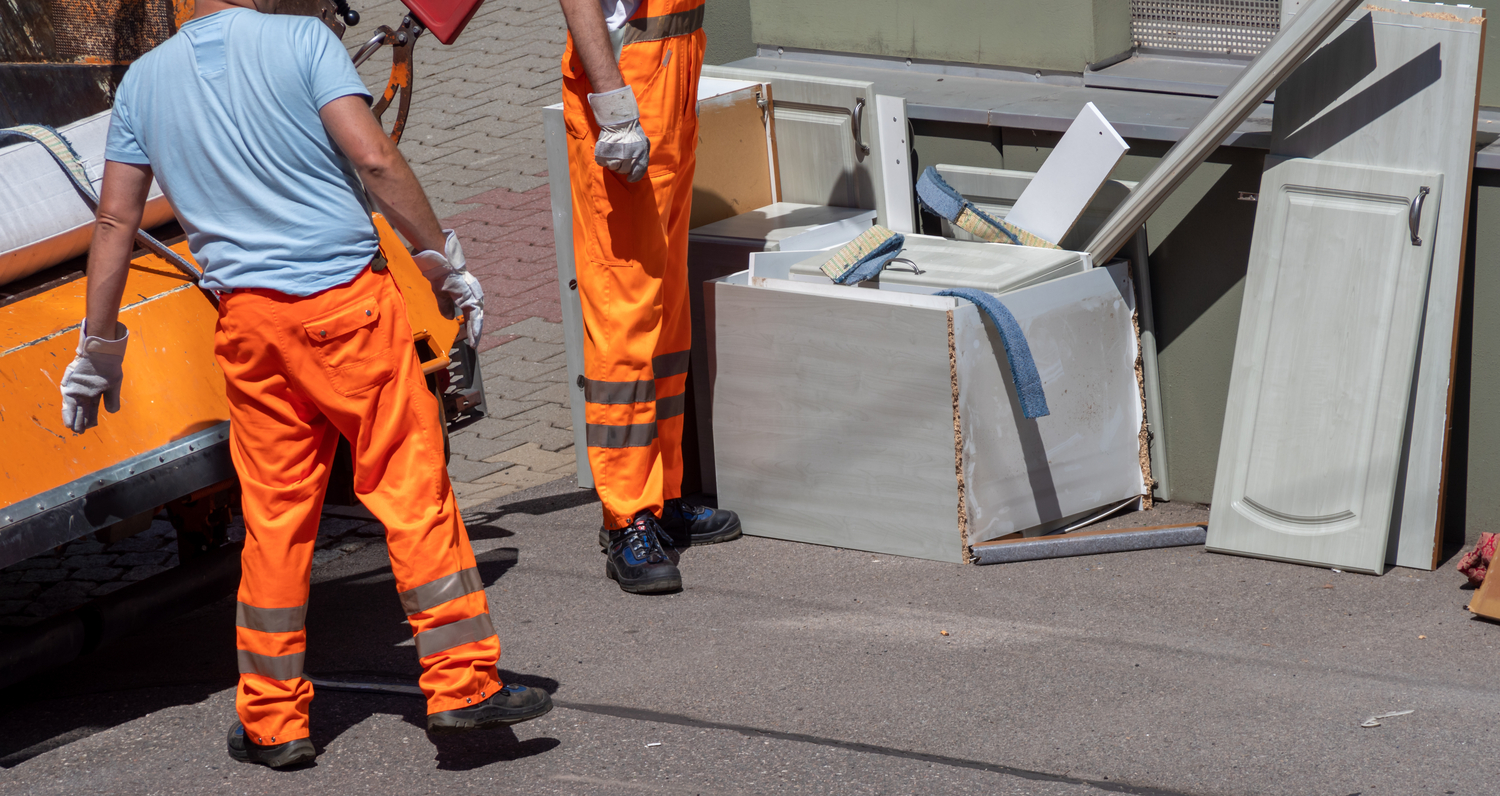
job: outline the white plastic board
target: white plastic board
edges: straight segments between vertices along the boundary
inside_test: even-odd
[[[0,149],[0,286],[87,252],[91,239],[94,214],[60,165],[42,145],[23,139],[6,137],[3,142],[18,142]],[[77,152],[96,191],[102,181],[105,143],[112,113],[106,111],[65,126],[58,130]],[[148,229],[170,221],[174,212],[153,180],[141,225]]]
[[[1129,147],[1092,103],[1087,103],[1005,218],[1007,221],[1051,242],[1058,243],[1066,236]]]

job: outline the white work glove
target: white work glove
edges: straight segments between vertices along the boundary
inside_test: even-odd
[[[466,336],[471,345],[478,345],[482,335],[484,294],[480,281],[465,269],[466,261],[458,238],[454,230],[444,230],[446,237],[446,254],[426,249],[413,255],[424,276],[428,279],[438,300],[440,311],[445,318],[452,319],[460,312],[464,315]]]
[[[645,177],[649,163],[649,141],[639,123],[639,112],[635,96],[631,87],[627,85],[619,89],[601,94],[589,94],[588,98],[595,118],[601,129],[595,150],[595,159],[598,164],[625,177],[628,182],[636,182]]]
[[[117,323],[116,330],[117,339],[107,340],[99,337],[87,336],[86,322],[80,326],[80,338],[75,359],[65,369],[60,386],[62,397],[62,413],[64,425],[78,435],[98,424],[99,401],[102,396],[107,411],[114,414],[120,410],[120,389],[123,377],[122,361],[128,339],[128,331],[124,325]]]

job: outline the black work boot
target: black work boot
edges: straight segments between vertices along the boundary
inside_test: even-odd
[[[313,761],[317,753],[310,740],[304,738],[271,745],[261,745],[247,737],[242,723],[236,722],[230,730],[228,737],[228,755],[239,762],[262,764],[274,769],[285,768]]]
[[[544,691],[513,683],[505,685],[493,694],[488,696],[481,692],[482,701],[466,707],[428,714],[427,728],[430,733],[451,733],[511,725],[537,718],[549,712],[553,706],[549,695]]]
[[[681,589],[680,572],[663,545],[663,532],[655,517],[648,511],[643,510],[623,529],[610,530],[608,537],[606,573],[609,578],[616,580],[622,590],[639,594],[673,592]]]
[[[736,512],[689,504],[679,498],[666,501],[661,519],[659,523],[666,535],[664,542],[677,549],[737,540],[742,535],[740,522]],[[608,548],[609,532],[602,525],[599,532],[599,544],[601,548]]]
[[[688,504],[680,498],[665,501],[661,524],[671,539],[674,546],[678,548],[726,542],[740,538],[742,534],[740,521],[736,513],[732,511]]]

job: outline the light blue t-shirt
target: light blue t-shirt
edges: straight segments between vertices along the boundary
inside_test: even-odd
[[[118,162],[149,165],[187,233],[190,249],[204,271],[205,288],[265,288],[306,296],[353,280],[378,251],[378,240],[357,172],[331,139],[320,120],[319,109],[328,102],[351,94],[371,98],[337,37],[317,18],[231,9],[186,22],[175,35],[131,65],[117,91],[105,157]]]

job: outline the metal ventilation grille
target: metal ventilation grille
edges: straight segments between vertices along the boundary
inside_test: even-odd
[[[48,0],[58,59],[65,62],[129,63],[170,37],[175,29],[175,11],[171,0]]]
[[[1280,29],[1280,0],[1132,0],[1132,26],[1134,46],[1146,49],[1209,54],[1251,56],[1259,54]]]

